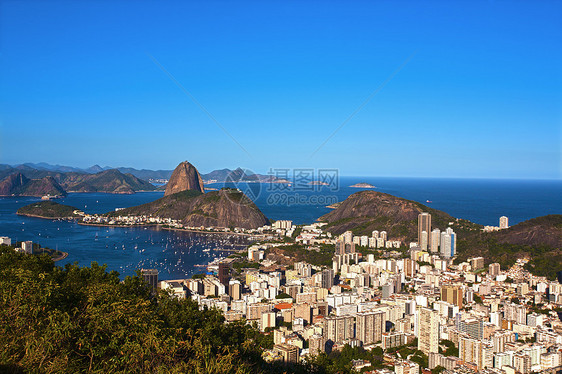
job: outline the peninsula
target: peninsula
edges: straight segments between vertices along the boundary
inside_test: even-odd
[[[84,214],[77,209],[77,208],[67,205],[60,204],[53,201],[41,201],[23,207],[17,210],[16,214],[24,216],[51,219],[69,219],[76,218]]]

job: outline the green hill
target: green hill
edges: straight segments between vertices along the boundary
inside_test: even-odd
[[[118,215],[122,216],[131,215],[149,215],[180,220],[186,225],[193,227],[203,226],[208,227],[237,227],[249,229],[260,227],[268,223],[267,219],[255,204],[242,193],[236,190],[225,188],[218,191],[214,191],[203,194],[194,190],[189,190],[169,195],[149,203],[115,212],[107,213],[113,216]]]
[[[56,202],[50,201],[42,201],[33,203],[23,207],[17,210],[17,215],[31,216],[45,218],[68,218],[77,217],[73,212],[78,209],[71,206],[60,204]]]
[[[457,250],[458,256],[455,262],[461,262],[471,257],[480,256],[484,257],[487,264],[497,262],[505,269],[515,263],[518,258],[526,258],[531,259],[526,266],[534,275],[545,276],[552,280],[556,279],[556,272],[562,270],[562,215],[547,215],[522,222],[507,229],[488,233],[479,231],[459,235],[457,243]]]
[[[130,174],[124,174],[115,169],[111,169],[94,174],[87,174],[67,173],[63,180],[62,185],[70,192],[103,192],[123,194],[131,194],[140,191],[152,191],[157,188],[153,185]]]
[[[62,196],[67,195],[65,191],[53,177],[49,176],[38,179],[29,179],[21,173],[14,173],[7,176],[7,177],[0,181],[0,196],[33,196],[40,197],[45,195],[58,196]]]
[[[218,310],[199,310],[198,305],[189,299],[179,300],[166,294],[154,298],[140,276],[127,277],[122,283],[116,272],[107,272],[105,267],[92,263],[91,268],[68,264],[63,268],[55,267],[48,255],[34,256],[16,253],[11,247],[0,246],[0,337],[2,344],[0,355],[0,372],[69,373],[89,372],[104,373],[192,373],[235,373],[268,372],[267,366],[260,357],[261,349],[272,346],[271,340],[243,322],[226,323]]]
[[[351,195],[345,200],[338,204],[334,210],[319,218],[319,221],[328,222],[327,230],[338,235],[350,229],[356,235],[366,235],[371,236],[372,231],[376,230],[380,231],[384,230],[388,232],[388,237],[393,240],[400,240],[406,243],[417,240],[417,221],[419,213],[428,212],[432,217],[432,227],[443,229],[450,226],[454,228],[457,233],[474,230],[478,230],[481,226],[465,220],[456,219],[445,212],[430,208],[420,203],[380,192],[367,190],[358,192]]]
[[[432,227],[442,229],[452,227],[457,234],[457,264],[471,257],[483,256],[487,263],[499,262],[504,269],[514,264],[517,258],[530,258],[527,268],[534,274],[554,279],[557,271],[562,271],[562,215],[549,215],[522,222],[507,229],[488,233],[482,231],[483,226],[461,219],[455,218],[444,212],[430,208],[417,202],[374,191],[362,191],[351,195],[328,214],[322,216],[319,220],[328,223],[327,230],[335,234],[340,234],[349,229],[356,235],[370,235],[373,230],[386,230],[390,240],[400,240],[404,242],[417,241],[417,217],[420,212],[429,212],[432,217]]]

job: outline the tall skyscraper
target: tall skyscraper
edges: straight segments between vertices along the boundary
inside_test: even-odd
[[[327,332],[326,336],[328,340],[330,340],[335,343],[339,343],[345,341],[343,340],[354,338],[354,318],[351,316],[333,316],[325,318]]]
[[[440,237],[441,233],[439,229],[437,228],[431,232],[430,247],[432,253],[436,253],[439,251],[440,241]]]
[[[228,265],[228,264],[221,262],[220,264],[219,262],[218,272],[218,276],[220,283],[221,283],[227,287],[229,286],[230,274],[230,269]]]
[[[342,234],[343,240],[346,243],[352,243],[353,241],[353,235],[352,231],[347,231]]]
[[[509,226],[508,221],[508,217],[504,216],[501,216],[499,220],[499,228],[502,229],[507,229]]]
[[[233,300],[240,300],[242,296],[242,286],[239,280],[230,280],[229,283],[229,293],[228,293]]]
[[[439,352],[439,317],[438,312],[427,308],[420,308],[417,312],[418,324],[418,349],[426,354]]]
[[[143,278],[145,281],[151,288],[153,292],[156,291],[157,286],[158,282],[158,270],[156,269],[141,269],[141,273]]]
[[[493,263],[489,265],[489,274],[490,276],[495,277],[500,274],[501,270],[500,264],[498,263]]]
[[[329,289],[334,285],[334,281],[335,273],[333,269],[324,269],[321,273],[321,287],[324,288]]]
[[[456,255],[456,246],[457,238],[456,233],[451,229],[453,228],[447,228],[446,232],[451,238],[451,248],[450,256],[453,257]]]
[[[422,250],[427,251],[428,247],[428,242],[429,242],[428,238],[429,236],[427,231],[422,231],[421,234],[421,240],[419,244]]]
[[[464,335],[459,336],[459,357],[463,361],[476,364],[479,371],[485,368],[491,368],[493,365],[493,347],[490,342],[474,339]]]
[[[385,329],[385,311],[379,311],[377,312],[362,312],[357,314],[356,325],[356,338],[361,341],[365,345],[372,344],[382,340],[382,334]]]
[[[338,239],[335,244],[335,253],[338,254],[355,253],[355,243],[351,242],[346,242],[340,239]]]
[[[451,228],[447,228],[445,232],[441,232],[440,247],[440,252],[442,257],[449,258],[454,257],[456,253],[456,234]]]
[[[427,234],[431,232],[431,215],[428,213],[423,213],[419,214],[418,219],[418,245],[421,245],[422,237],[422,233],[424,230]]]
[[[26,254],[33,254],[33,245],[32,241],[24,241],[23,243],[22,241],[21,247]]]

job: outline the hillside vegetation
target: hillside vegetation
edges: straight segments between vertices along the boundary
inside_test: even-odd
[[[213,373],[234,373],[265,372],[260,356],[261,346],[271,346],[271,342],[256,330],[241,323],[224,324],[222,315],[216,310],[199,310],[197,304],[190,300],[181,300],[165,295],[153,298],[140,276],[128,277],[121,283],[116,272],[107,272],[105,267],[92,263],[91,268],[68,265],[64,268],[55,267],[49,256],[34,256],[15,253],[10,247],[0,246],[0,336],[3,345],[0,351],[0,372],[76,373],[81,372],[143,372],[182,373],[186,372]]]
[[[417,202],[374,191],[362,191],[351,195],[337,206],[333,211],[321,217],[320,221],[328,222],[327,230],[338,235],[349,229],[356,235],[371,235],[373,230],[386,230],[390,240],[400,240],[407,244],[411,241],[417,241],[417,229],[418,213],[427,212],[431,214],[433,228],[444,229],[451,226],[457,234],[457,264],[471,257],[483,256],[487,264],[497,262],[505,269],[514,264],[517,258],[529,258],[527,269],[537,275],[555,279],[557,271],[562,271],[562,215],[549,215],[528,220],[503,230],[488,233],[481,230],[482,226],[466,220],[455,218],[444,212],[430,208]]]
[[[150,215],[181,220],[185,225],[193,227],[203,226],[208,227],[237,227],[249,229],[260,227],[268,223],[267,219],[255,204],[242,193],[233,189],[224,188],[218,191],[214,191],[203,194],[194,190],[189,190],[169,195],[149,203],[110,213],[108,215]]]
[[[2,245],[0,249],[0,338],[2,342],[0,353],[0,373],[79,373],[83,372],[106,373],[308,373],[353,373],[350,360],[355,357],[371,359],[376,367],[382,367],[382,351],[379,347],[370,353],[361,348],[346,348],[341,352],[324,353],[304,363],[288,366],[279,363],[267,364],[261,357],[262,350],[273,347],[273,334],[265,335],[244,321],[225,323],[221,312],[215,309],[200,309],[192,299],[178,299],[164,292],[154,296],[140,276],[127,277],[121,282],[116,272],[107,272],[106,267],[93,262],[90,267],[80,267],[75,264],[67,264],[64,268],[56,267],[47,255],[28,255],[17,253],[10,247]]]
[[[41,201],[39,202],[33,203],[23,207],[17,210],[17,215],[23,215],[40,217],[45,218],[66,218],[75,217],[75,214],[73,213],[77,208],[67,205],[60,204],[56,202],[50,201]]]
[[[107,192],[114,193],[131,194],[137,191],[152,191],[156,189],[153,185],[130,174],[124,174],[115,169],[111,169],[94,174],[78,174],[68,175],[62,180],[61,185],[66,188],[69,192]]]
[[[458,257],[455,262],[461,262],[471,257],[480,256],[484,257],[487,263],[498,262],[505,269],[514,264],[517,258],[529,258],[529,262],[526,266],[534,275],[545,276],[552,280],[556,279],[556,271],[562,271],[562,215],[547,215],[522,222],[507,229],[488,233],[479,231],[468,233],[464,236],[460,236],[457,242],[458,248]]]
[[[53,177],[47,176],[40,179],[30,179],[20,173],[16,173],[8,176],[0,181],[0,196],[33,196],[40,197],[46,195],[50,195],[54,196],[58,195],[62,196],[67,195],[65,191]]]
[[[115,169],[106,170],[95,174],[72,172],[65,173],[52,171],[29,169],[28,168],[21,171],[7,175],[4,179],[0,180],[0,195],[8,196],[15,195],[25,196],[64,195],[68,192],[98,192],[111,193],[130,194],[140,191],[152,191],[157,188],[150,183],[140,179],[130,174],[124,174]]]
[[[432,216],[432,227],[437,227],[443,230],[451,224],[455,231],[477,230],[480,226],[465,220],[457,220],[445,212],[430,208],[420,203],[380,192],[367,190],[358,192],[351,195],[345,200],[338,204],[334,210],[319,218],[319,221],[328,222],[328,230],[338,235],[348,230],[352,231],[356,235],[366,235],[371,236],[372,230],[387,231],[390,240],[400,240],[406,243],[417,240],[417,225],[418,215],[423,212],[429,212]]]

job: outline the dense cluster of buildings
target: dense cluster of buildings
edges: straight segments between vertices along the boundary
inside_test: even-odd
[[[386,231],[373,230],[370,237],[366,235],[360,236],[354,236],[352,231],[346,231],[336,239],[335,245],[336,245],[336,254],[342,254],[355,252],[355,246],[366,248],[377,249],[385,249],[400,248],[402,243],[398,240],[389,240]]]
[[[456,245],[457,237],[453,229],[449,227],[442,231],[440,229],[436,228],[432,230],[431,225],[431,215],[428,213],[421,213],[418,217],[418,242],[413,245],[418,246],[425,251],[429,250],[432,253],[440,253],[441,256],[445,258],[451,258],[455,256],[456,252]]]
[[[84,223],[90,224],[111,225],[123,226],[146,225],[154,225],[158,224],[178,228],[184,228],[180,221],[169,218],[156,217],[145,215],[133,216],[135,215],[119,216],[112,216],[93,214],[84,214],[80,220]]]
[[[366,240],[349,232],[333,238],[323,231],[321,226],[310,226],[302,232],[317,234],[313,240],[330,240],[336,248],[331,268],[314,266],[305,262],[295,262],[292,267],[273,266],[265,257],[270,244],[255,245],[248,248],[248,260],[269,265],[264,269],[247,268],[236,279],[231,277],[229,261],[221,262],[217,274],[198,279],[163,281],[159,285],[181,297],[190,297],[202,306],[222,310],[226,321],[245,320],[258,326],[263,332],[273,334],[274,348],[264,352],[264,359],[273,361],[296,362],[308,356],[343,348],[346,344],[370,349],[377,347],[387,350],[408,345],[421,351],[428,359],[427,369],[406,357],[385,353],[386,369],[372,369],[371,373],[414,373],[439,367],[451,373],[486,372],[500,374],[550,372],[562,366],[562,324],[556,312],[562,310],[562,285],[542,277],[536,277],[524,270],[524,260],[519,260],[511,269],[503,270],[497,262],[485,267],[485,258],[475,257],[454,266],[456,234],[449,228],[434,235],[438,229],[431,230],[431,215],[421,214],[418,223],[419,242],[411,244],[408,251],[383,251],[387,256],[377,259],[373,253],[361,254],[361,248],[394,248],[368,245],[382,238],[387,243],[386,232],[375,232]],[[369,361],[354,360],[353,366],[358,370],[371,366]],[[291,230],[294,226],[281,223],[275,229]]]
[[[332,266],[315,266],[306,262],[295,262],[291,267],[278,265],[267,258],[267,249],[288,243],[282,242],[256,244],[248,248],[247,258],[251,263],[259,262],[262,267],[240,269],[239,273],[232,271],[237,258],[228,258],[218,264],[215,273],[188,279],[158,281],[158,272],[145,268],[141,272],[151,287],[165,289],[180,298],[191,298],[203,308],[216,308],[224,314],[226,322],[243,320],[256,325],[263,333],[273,334],[274,348],[263,353],[267,361],[297,362],[310,356],[341,349],[346,345],[371,349],[378,347],[383,349],[386,369],[371,369],[371,374],[416,373],[440,367],[448,373],[469,373],[480,372],[500,374],[555,372],[562,367],[562,323],[557,313],[562,311],[562,285],[542,277],[534,276],[524,269],[525,260],[520,260],[508,270],[495,263],[486,266],[485,258],[477,257],[453,265],[456,249],[456,235],[450,227],[432,230],[430,213],[422,213],[418,220],[418,242],[410,244],[407,250],[388,240],[386,231],[374,231],[371,237],[355,236],[349,231],[336,237],[324,231],[321,223],[304,227],[297,237],[307,244],[331,243],[335,248]],[[399,356],[392,348],[407,347],[421,351],[428,363],[423,365],[415,358]],[[278,221],[268,228],[281,236],[291,236],[295,229],[291,221]],[[354,360],[351,365],[358,370],[369,370],[371,363],[366,360]]]

